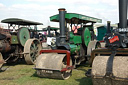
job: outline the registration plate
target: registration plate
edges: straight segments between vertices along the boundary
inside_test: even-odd
[[[53,73],[53,71],[49,70],[42,70],[43,73]]]

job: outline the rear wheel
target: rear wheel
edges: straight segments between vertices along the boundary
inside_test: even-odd
[[[93,50],[101,47],[101,45],[98,41],[94,40],[96,41],[90,41],[88,45],[87,51],[87,55],[90,56],[91,56],[91,53]]]
[[[39,55],[39,53],[41,49],[41,42],[40,44],[39,40],[35,39],[28,39],[25,44],[24,49],[24,54],[25,60],[27,64],[35,64],[35,61],[36,59]]]

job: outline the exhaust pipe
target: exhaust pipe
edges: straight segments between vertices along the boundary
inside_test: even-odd
[[[65,43],[66,42],[65,39],[66,41],[66,37],[65,30],[66,32],[65,25],[65,14],[66,12],[64,8],[60,8],[59,10],[58,8],[59,14],[59,19],[60,31],[60,43]]]
[[[107,22],[107,33],[111,33],[111,28],[110,23],[112,22],[108,21]]]
[[[48,37],[51,37],[50,28],[50,26],[48,26],[47,30],[48,28]]]
[[[119,0],[119,28],[124,29],[122,28],[127,28],[127,0]],[[123,32],[123,34],[124,34],[124,33]]]

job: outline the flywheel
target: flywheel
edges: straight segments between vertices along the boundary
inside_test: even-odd
[[[18,35],[18,40],[21,45],[24,46],[27,40],[30,39],[30,36],[28,28],[24,27],[22,27],[18,30],[17,37]]]
[[[88,45],[91,40],[91,34],[89,28],[86,27],[86,29],[85,27],[82,33],[82,41],[85,46],[88,47]]]

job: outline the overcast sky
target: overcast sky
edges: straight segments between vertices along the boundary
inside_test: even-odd
[[[44,24],[44,26],[48,26],[49,25],[54,26],[57,24],[52,23],[49,21],[49,17],[53,15],[58,14],[58,8],[64,8],[68,11],[67,12],[73,13],[77,13],[93,17],[102,19],[103,23],[106,23],[106,21],[110,20],[113,24],[118,22],[118,0],[0,0],[0,22],[2,19],[11,18],[23,18],[23,19],[35,21],[40,22]]]

